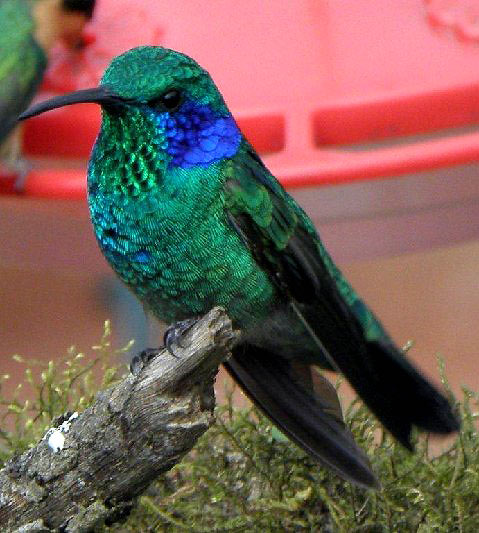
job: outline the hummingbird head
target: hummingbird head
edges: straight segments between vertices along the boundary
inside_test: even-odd
[[[192,59],[181,53],[161,47],[143,46],[130,50],[114,59],[105,72],[98,87],[60,96],[33,106],[18,118],[22,120],[55,108],[76,103],[93,102],[100,104],[103,110],[100,137],[103,144],[114,143],[130,153],[154,151],[167,167],[182,167],[205,166],[235,154],[241,141],[241,134],[222,97],[208,73]]]
[[[132,49],[115,58],[106,70],[99,85],[110,87],[121,99],[147,105],[154,109],[163,107],[165,111],[173,110],[186,99],[196,100],[206,104],[224,105],[221,96],[216,88],[209,75],[197,62],[185,55],[175,51],[161,47],[147,46],[142,46]],[[170,91],[178,92],[176,98],[170,95],[163,102],[162,98]]]

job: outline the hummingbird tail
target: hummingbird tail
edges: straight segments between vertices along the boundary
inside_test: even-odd
[[[232,356],[225,364],[226,369],[250,398],[278,428],[316,460],[328,467],[345,479],[363,487],[378,488],[379,484],[371,469],[368,459],[355,443],[349,430],[343,421],[340,407],[335,388],[313,368],[305,364],[289,361],[262,348],[248,344],[243,344],[235,349]]]
[[[441,434],[451,433],[459,429],[459,422],[447,398],[416,369],[390,339],[374,316],[357,297],[351,303],[352,289],[345,289],[346,281],[324,277],[318,298],[312,304],[292,305],[297,317],[303,324],[317,347],[317,364],[326,359],[334,369],[341,372],[387,430],[408,449],[412,449],[410,438],[413,425],[423,430]]]
[[[350,360],[348,365],[341,369],[345,376],[382,423],[406,448],[411,449],[410,436],[412,425],[426,431],[441,434],[446,434],[459,430],[459,423],[446,397],[437,390],[404,356],[389,340],[367,341],[365,358],[358,357]]]
[[[412,427],[416,426],[420,429],[434,433],[447,434],[459,430],[459,422],[446,397],[429,382],[407,359],[404,355],[385,334],[373,340],[367,339],[359,326],[355,316],[350,312],[341,318],[341,312],[349,309],[343,305],[328,305],[324,299],[318,307],[307,309],[303,316],[318,344],[318,353],[327,353],[328,359],[334,363],[334,367],[342,373],[362,399],[391,434],[408,449],[413,449],[410,440]]]

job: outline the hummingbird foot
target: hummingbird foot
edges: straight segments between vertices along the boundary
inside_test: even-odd
[[[170,326],[166,331],[163,338],[164,344],[168,351],[172,356],[177,357],[173,349],[174,344],[181,348],[185,348],[184,347],[181,342],[181,339],[184,333],[185,333],[199,320],[196,318],[192,318],[180,321],[179,321]]]
[[[159,353],[159,349],[147,348],[141,352],[133,357],[130,364],[130,371],[134,376],[138,375],[145,366]]]

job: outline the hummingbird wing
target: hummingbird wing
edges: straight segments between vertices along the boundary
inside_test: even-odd
[[[365,487],[378,487],[378,482],[363,451],[355,443],[352,435],[343,420],[341,408],[335,388],[313,367],[301,361],[300,346],[297,360],[290,361],[270,351],[245,342],[235,349],[231,358],[225,363],[225,367],[255,404],[290,438],[317,460],[348,480]],[[273,208],[269,190],[249,174],[251,168],[261,168],[262,162],[258,159],[245,169],[232,162],[227,170],[230,177],[226,184],[226,200],[229,220],[260,264],[270,272],[272,258],[267,259],[268,250],[274,253],[274,248],[284,249],[293,233],[298,221],[296,214],[287,206],[273,216]],[[301,292],[301,275],[292,264],[290,283],[295,286],[295,290]],[[316,284],[314,272],[310,272],[312,283]]]
[[[446,398],[417,371],[393,343],[373,314],[360,299],[334,264],[322,245],[311,221],[269,172],[251,147],[246,144],[242,152],[227,165],[225,187],[227,217],[259,265],[266,271],[307,331],[318,347],[318,365],[321,357],[326,357],[331,367],[339,371],[347,378],[358,394],[384,425],[404,445],[411,450],[410,437],[412,426],[438,433],[447,433],[458,430],[459,424]],[[301,348],[298,346],[298,360],[301,360]],[[234,358],[230,363],[234,370],[236,363]],[[250,372],[257,371],[253,365]]]
[[[30,9],[26,0],[0,0],[0,143],[16,124],[18,115],[27,107],[34,95],[40,83],[47,64],[45,55],[33,37],[34,25],[30,13]]]

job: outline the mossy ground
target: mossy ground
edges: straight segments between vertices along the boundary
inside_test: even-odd
[[[358,442],[369,454],[373,467],[382,483],[382,489],[375,492],[358,489],[320,468],[295,446],[290,443],[254,409],[234,409],[229,394],[227,403],[217,408],[217,424],[200,439],[194,449],[184,460],[151,486],[139,500],[139,504],[125,523],[112,527],[108,531],[143,532],[276,532],[281,531],[370,532],[475,532],[479,530],[479,437],[476,427],[478,393],[464,389],[461,401],[455,403],[462,419],[462,430],[447,450],[434,458],[429,455],[427,438],[416,439],[416,454],[411,454],[383,433],[372,415],[357,401],[346,410],[346,417]],[[120,357],[130,346],[115,350],[110,345],[108,323],[103,338],[88,357],[72,347],[65,358],[45,364],[14,358],[25,367],[25,379],[11,398],[0,396],[3,419],[0,432],[0,464],[14,453],[20,453],[40,439],[56,417],[67,411],[83,410],[92,401],[98,389],[113,384],[126,370]],[[23,400],[23,389],[30,387],[29,400]]]

